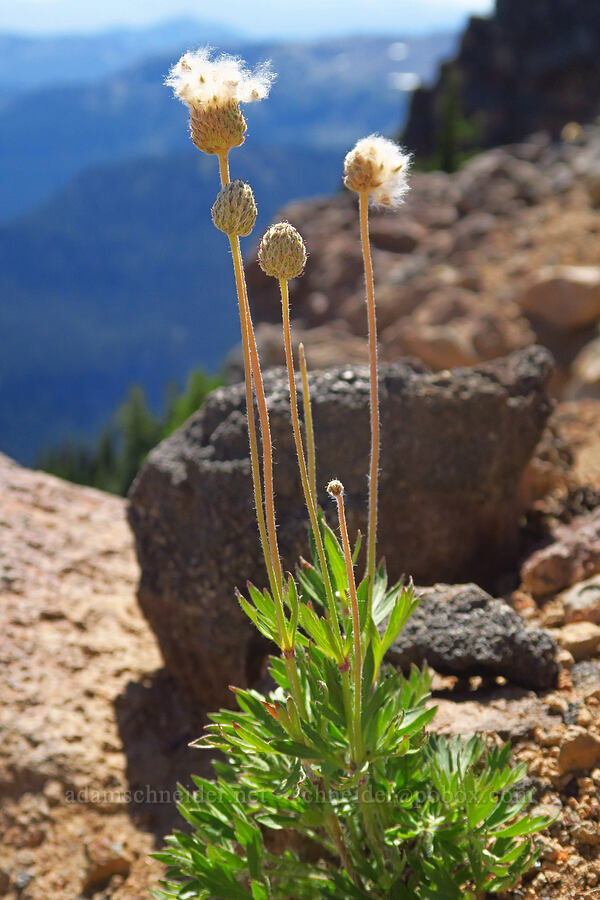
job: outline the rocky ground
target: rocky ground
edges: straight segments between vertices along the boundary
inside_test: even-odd
[[[4,500],[0,526],[2,669],[0,680],[0,790],[3,799],[1,817],[0,894],[14,900],[93,897],[97,900],[145,900],[160,878],[160,868],[148,855],[177,820],[167,792],[204,766],[202,755],[186,746],[202,726],[202,710],[187,703],[164,672],[153,635],[140,614],[135,595],[138,573],[122,500],[23,469],[1,457],[0,483]],[[532,877],[509,895],[512,900],[531,898],[592,898],[600,893],[600,528],[594,507],[600,492],[600,409],[593,401],[564,404],[555,412],[526,480],[531,484],[552,484],[552,491],[532,501],[523,534],[522,586],[505,597],[527,622],[546,628],[560,644],[558,687],[541,694],[494,679],[435,676],[436,728],[451,733],[484,732],[492,741],[511,740],[516,758],[526,763],[537,806],[557,814],[557,823],[540,840],[543,861]]]

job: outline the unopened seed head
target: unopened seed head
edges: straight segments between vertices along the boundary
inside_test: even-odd
[[[244,142],[247,124],[238,102],[233,99],[224,104],[216,103],[202,105],[198,108],[190,106],[190,134],[193,142],[198,149],[208,154],[219,154],[228,152],[232,148],[239,146]]]
[[[231,236],[246,236],[250,234],[254,226],[257,215],[257,209],[252,190],[250,185],[240,180],[236,180],[228,183],[220,190],[212,208],[212,216],[215,226],[220,230]]]
[[[372,135],[358,141],[354,148],[346,155],[344,163],[344,183],[350,189],[359,193],[368,192],[372,201],[376,204],[387,206],[399,206],[408,188],[407,176],[410,164],[410,156],[393,142],[377,135]]]
[[[326,489],[329,495],[336,498],[342,496],[344,492],[344,487],[341,481],[337,479],[332,479],[328,484]]]
[[[260,266],[267,275],[283,280],[287,280],[301,276],[305,265],[307,256],[305,244],[300,234],[293,226],[286,222],[280,222],[270,227],[263,237],[258,250],[258,258]]]

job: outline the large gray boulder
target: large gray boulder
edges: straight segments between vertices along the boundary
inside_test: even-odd
[[[518,491],[521,475],[539,439],[551,408],[545,388],[551,368],[549,353],[535,346],[478,368],[430,374],[420,364],[405,362],[381,367],[382,453],[378,555],[385,556],[392,579],[408,572],[418,584],[475,581],[484,584],[516,562],[519,509]],[[142,572],[138,602],[158,638],[167,668],[189,693],[208,706],[231,702],[227,684],[247,685],[260,677],[265,646],[235,602],[234,587],[244,588],[247,578],[259,585],[266,584],[253,511],[243,386],[235,385],[212,393],[202,410],[152,452],[131,489],[129,514]],[[368,454],[369,450],[368,373],[364,366],[318,372],[311,378],[318,460],[319,501],[332,511],[323,487],[331,476],[339,477],[346,486],[350,530],[365,529]],[[276,459],[276,486],[280,547],[286,568],[292,569],[300,553],[307,554],[307,527],[289,419],[288,386],[280,369],[265,374]]]

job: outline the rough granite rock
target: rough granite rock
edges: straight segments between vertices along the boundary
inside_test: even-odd
[[[518,488],[521,475],[541,435],[550,407],[544,387],[552,364],[546,350],[533,347],[481,368],[431,374],[414,364],[402,363],[381,367],[382,447],[379,556],[385,556],[393,579],[408,571],[421,584],[489,579],[514,562],[517,549]],[[131,490],[129,514],[142,571],[139,593],[140,605],[158,638],[167,667],[191,695],[211,705],[232,702],[226,685],[252,683],[260,674],[265,647],[235,602],[233,587],[244,588],[247,578],[260,585],[265,582],[252,506],[243,387],[238,385],[215,391],[202,410],[152,452]],[[330,509],[324,488],[327,479],[335,475],[345,483],[351,533],[365,528],[366,476],[369,446],[367,370],[360,367],[326,371],[311,377],[319,471],[319,502]],[[291,568],[307,547],[306,521],[290,427],[288,389],[280,370],[267,373],[266,384],[276,456],[275,476],[280,546],[286,568]]]
[[[453,585],[439,584],[419,592],[422,597],[421,603],[388,653],[388,657],[393,664],[407,670],[413,663],[419,666],[426,662],[441,674],[468,677],[475,675],[502,676],[515,684],[536,690],[546,690],[555,686],[559,668],[555,658],[557,649],[556,642],[542,629],[528,627],[520,616],[503,601],[494,599],[475,584]]]

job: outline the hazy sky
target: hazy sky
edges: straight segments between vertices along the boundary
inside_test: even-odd
[[[135,25],[148,24],[165,19],[191,15],[202,20],[226,24],[258,36],[307,36],[345,32],[387,32],[400,33],[458,26],[469,13],[489,13],[493,6],[493,0],[222,0],[210,3],[205,0],[0,0],[0,30],[14,30],[30,32],[84,31],[120,25]]]

